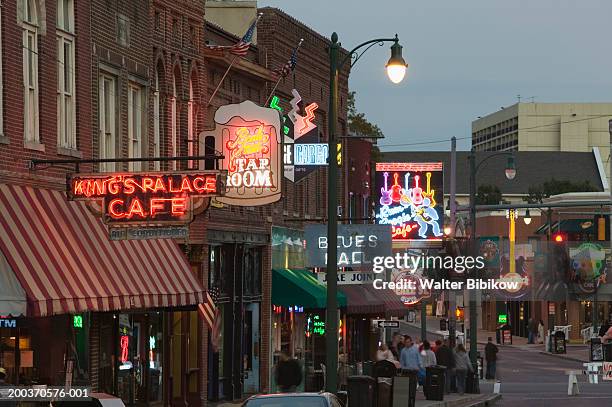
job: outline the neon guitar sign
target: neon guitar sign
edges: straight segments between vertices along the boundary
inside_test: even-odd
[[[443,202],[443,184],[442,163],[378,163],[376,167],[376,190],[380,190],[380,196],[376,203],[376,222],[380,224],[388,224],[392,226],[393,241],[399,243],[403,242],[415,246],[430,246],[438,244],[442,239],[443,219],[443,207],[437,202]]]

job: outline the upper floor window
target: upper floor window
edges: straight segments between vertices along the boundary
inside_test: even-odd
[[[142,102],[143,94],[141,86],[134,84],[130,84],[128,91],[128,154],[129,158],[142,158],[142,129],[143,125],[142,114],[142,108],[144,104]],[[142,162],[130,162],[128,166],[129,171],[140,171],[142,167]]]
[[[158,70],[156,70],[155,75],[155,87],[153,95],[154,100],[153,103],[154,110],[153,113],[154,128],[153,137],[153,150],[152,155],[155,157],[160,157],[161,131],[161,113],[160,82],[160,75]],[[159,171],[160,169],[160,162],[158,161],[153,162],[154,170]]]
[[[188,113],[188,156],[194,156],[194,145],[196,141],[196,133],[197,135],[196,126],[195,108],[194,91],[194,85],[193,80],[189,80],[189,90]],[[188,168],[193,170],[193,161],[189,159],[188,164]]]
[[[74,20],[74,5],[73,0],[57,0],[57,43],[58,61],[57,118],[58,146],[69,149],[76,149],[76,110],[75,87],[75,51]]]
[[[116,126],[116,78],[110,75],[102,74],[99,79],[99,95],[98,99],[99,117],[99,158],[115,158],[116,136],[117,131]],[[100,172],[111,172],[115,170],[115,163],[100,163]]]
[[[35,143],[40,143],[39,132],[38,85],[38,31],[39,27],[38,8],[37,0],[25,0],[25,5],[23,17],[23,32],[22,36],[23,58],[24,109],[24,138],[26,142]]]

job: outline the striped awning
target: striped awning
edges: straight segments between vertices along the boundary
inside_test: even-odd
[[[403,316],[408,312],[408,307],[402,303],[399,297],[392,290],[386,289],[376,289],[370,284],[357,284],[353,285],[339,285],[338,289],[346,295],[347,299],[347,314],[368,314],[381,316]]]
[[[204,290],[192,272],[186,258],[176,243],[168,239],[110,241],[108,230],[101,220],[90,213],[84,202],[67,201],[64,192],[23,186],[0,184],[0,249],[27,296],[27,316],[40,316],[88,311],[102,311],[195,305],[204,301]]]

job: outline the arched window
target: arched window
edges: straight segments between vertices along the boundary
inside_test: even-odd
[[[153,98],[153,115],[154,123],[153,144],[153,148],[152,155],[155,157],[160,157],[161,155],[160,151],[161,137],[161,108],[160,85],[160,77],[159,68],[157,68],[155,74],[155,80]],[[154,171],[160,171],[160,161],[153,161]]]
[[[180,123],[178,116],[178,81],[179,79],[176,70],[173,76],[173,81],[171,103],[171,156],[174,157],[178,156],[178,145],[177,140],[180,133],[179,127]],[[172,160],[172,169],[175,170],[177,169],[177,162]]]
[[[194,98],[194,84],[192,79],[190,79],[189,84],[189,90],[188,113],[188,155],[193,157],[194,153],[194,146],[196,135],[195,103]],[[193,168],[193,160],[188,160],[188,168],[191,169]]]

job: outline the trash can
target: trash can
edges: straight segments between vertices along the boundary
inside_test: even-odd
[[[603,349],[603,360],[607,362],[612,362],[612,343],[607,343],[602,345]]]
[[[604,346],[601,342],[601,338],[597,337],[595,337],[590,339],[590,347],[589,360],[597,362],[598,361],[604,361]]]
[[[336,394],[337,397],[340,401],[342,405],[343,406],[347,406],[348,399],[348,395],[347,391],[338,391]]]
[[[511,345],[512,343],[512,335],[511,326],[507,324],[503,324],[505,325],[500,325],[496,330],[496,336],[497,342],[498,344],[507,345]]]
[[[384,360],[375,362],[372,369],[372,376],[376,378],[381,377],[394,377],[397,373],[397,369],[392,361]]]
[[[448,329],[448,320],[443,318],[444,319],[440,319],[439,323],[440,327],[440,331],[447,331]]]
[[[411,407],[415,407],[417,380],[417,370],[401,370],[398,375],[393,378],[393,383],[392,388],[393,394],[392,400],[394,406]]]
[[[445,377],[446,371],[446,367],[438,365],[426,367],[426,375],[424,389],[424,394],[427,400],[437,400],[441,401],[444,399]]]
[[[347,378],[348,390],[348,404],[352,407],[370,407],[375,405],[376,381],[373,377],[361,375],[362,376],[350,376]]]
[[[397,373],[397,369],[393,363],[387,360],[382,360],[373,364],[373,377],[377,379],[377,407],[393,407],[393,377],[395,377]]]
[[[553,336],[553,353],[558,354],[564,354],[566,353],[566,349],[565,334],[563,331],[556,331]]]

